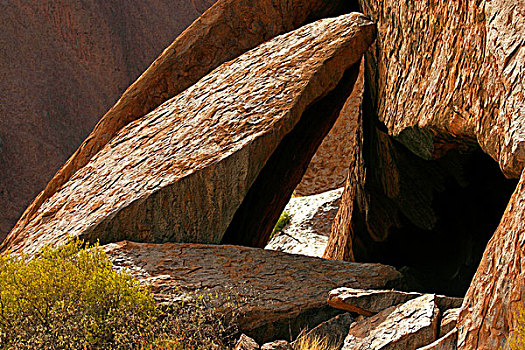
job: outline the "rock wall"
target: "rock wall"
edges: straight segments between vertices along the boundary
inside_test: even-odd
[[[2,50],[0,57],[0,69],[2,76],[0,87],[0,185],[0,240],[1,242],[19,218],[24,209],[86,137],[101,116],[179,33],[212,4],[214,0],[177,1],[155,0],[146,2],[90,0],[86,1],[42,0],[11,0],[0,2],[0,46]]]

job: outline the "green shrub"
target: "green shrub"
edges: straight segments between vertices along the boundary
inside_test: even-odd
[[[284,227],[288,224],[291,218],[291,217],[287,211],[283,211],[283,212],[277,222],[270,236],[270,239],[272,239],[277,232],[282,231]]]
[[[135,348],[152,334],[152,328],[160,314],[152,296],[147,289],[140,287],[128,274],[115,272],[106,254],[99,249],[90,249],[82,248],[82,242],[78,240],[56,249],[45,248],[37,258],[29,260],[24,256],[0,257],[0,348],[29,349],[122,349]]]

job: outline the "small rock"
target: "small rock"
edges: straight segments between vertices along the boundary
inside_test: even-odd
[[[396,307],[388,308],[374,316],[362,320],[354,323],[350,326],[349,333],[344,342],[343,350],[372,350],[415,349],[430,343],[436,339],[438,324],[439,309],[437,308],[435,295],[424,295]]]
[[[426,346],[422,347],[416,350],[456,350],[457,348],[457,331],[458,330],[454,329],[448,333],[443,337],[440,338],[434,342]]]
[[[290,344],[290,343],[284,340],[279,340],[273,342],[264,344],[261,348],[261,350],[293,350],[293,349]]]
[[[258,344],[253,339],[249,337],[244,334],[242,334],[235,347],[234,350],[259,350],[260,348]]]
[[[453,309],[447,310],[443,315],[441,322],[440,333],[440,337],[443,337],[456,327],[457,320],[461,309],[459,308],[455,308]]]

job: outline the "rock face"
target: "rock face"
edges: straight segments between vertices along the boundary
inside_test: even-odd
[[[156,0],[144,2],[89,0],[83,1],[11,0],[0,2],[1,55],[0,64],[2,79],[0,86],[0,186],[0,242],[7,235],[26,207],[64,162],[83,141],[100,117],[178,34],[212,4],[215,0],[192,0],[182,1]]]
[[[367,56],[362,132],[356,158],[352,163],[341,206],[324,257],[338,259],[381,262],[387,264],[417,268],[425,290],[459,296],[465,293],[488,241],[496,228],[516,182],[503,179],[500,166],[507,177],[517,178],[524,163],[524,72],[523,28],[525,8],[523,2],[505,1],[458,2],[454,1],[430,2],[359,0],[363,11],[378,23],[378,38]],[[452,258],[443,261],[444,255]]]
[[[352,156],[356,149],[356,134],[360,118],[364,78],[364,63],[361,64],[359,76],[355,84],[352,92],[345,104],[335,124],[321,144],[311,161],[306,172],[301,181],[295,190],[296,194],[302,196],[309,196],[323,193],[327,191],[333,190],[344,186],[348,173],[348,169]]]
[[[349,333],[344,342],[343,350],[364,349],[369,350],[380,349],[384,350],[391,349],[414,349],[433,342],[436,338],[439,325],[438,322],[439,310],[435,303],[435,297],[432,295],[426,295],[407,302],[397,307],[393,307],[385,310],[375,316],[353,323],[350,327]]]
[[[505,338],[517,327],[517,317],[516,313],[525,298],[525,228],[523,224],[525,220],[525,174],[524,172],[499,226],[488,245],[477,272],[467,293],[458,321],[458,349],[497,349],[504,346],[506,342]]]
[[[153,242],[180,241],[218,243],[222,240],[264,246],[276,221],[317,147],[332,125],[356,78],[360,57],[374,38],[375,26],[362,15],[355,13],[331,19],[321,20],[274,39],[223,65],[194,85],[149,114],[123,128],[117,136],[53,196],[42,205],[31,222],[18,225],[4,242],[3,249],[31,253],[51,242],[58,244],[72,237],[112,242],[124,239]],[[317,112],[332,109],[332,119]],[[276,179],[285,179],[275,189]],[[298,148],[303,152],[296,158]]]
[[[478,143],[484,151],[497,160],[507,176],[515,178],[519,177],[525,164],[525,121],[522,114],[525,107],[525,51],[522,44],[525,39],[525,3],[511,0],[457,2],[452,0],[431,2],[360,0],[362,11],[378,23],[378,38],[375,49],[368,51],[367,58],[371,94],[379,120],[385,124],[389,132],[412,151],[426,160],[440,157],[450,149],[463,144]]]
[[[294,254],[300,254],[310,256],[321,257],[325,249],[333,221],[337,213],[343,189],[337,189],[316,195],[292,198],[285,208],[290,216],[290,222],[283,228],[282,232],[277,232],[274,236],[268,243],[265,248]]]
[[[317,19],[349,12],[355,9],[356,4],[341,0],[330,1],[316,0],[271,1],[265,0],[221,0],[181,34],[123,95],[117,103],[105,114],[91,133],[78,149],[51,180],[30,206],[25,211],[18,226],[23,226],[29,223],[37,213],[41,205],[52,196],[68,181],[75,172],[82,168],[126,125],[152,111],[166,101],[192,85],[221,64],[236,57],[279,34],[285,33]],[[191,0],[193,4],[203,11],[215,1],[212,0]],[[140,43],[137,47],[147,46],[155,40],[151,39],[145,44]],[[164,9],[158,9],[156,13],[165,13]],[[170,35],[175,36],[176,31],[170,31]],[[75,144],[85,135],[85,131]],[[91,102],[91,97],[85,100]]]
[[[311,326],[335,316],[326,303],[326,294],[336,286],[342,285],[355,288],[381,288],[400,277],[399,273],[391,267],[375,264],[360,264],[326,260],[259,249],[242,247],[168,243],[164,244],[152,244],[121,242],[103,247],[113,261],[116,268],[126,268],[136,278],[151,285],[152,290],[159,299],[169,299],[183,293],[193,292],[217,294],[219,299],[238,293],[247,299],[241,306],[241,331],[260,342],[289,337],[289,325],[295,335],[306,326]]]

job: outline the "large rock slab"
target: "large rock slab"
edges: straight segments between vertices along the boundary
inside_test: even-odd
[[[122,93],[186,27],[216,0],[186,0],[182,1],[160,0],[143,1],[67,0],[10,0],[0,2],[0,45],[2,53],[0,57],[0,71],[2,75],[0,86],[0,172],[0,242],[8,234],[24,210],[87,136],[102,115],[112,106]]]
[[[525,38],[525,5],[523,1],[505,0],[417,2],[406,0],[402,1],[360,0],[363,12],[378,23],[378,39],[374,50],[369,50],[367,58],[367,71],[370,77],[371,97],[379,120],[385,124],[389,132],[412,151],[425,159],[439,158],[450,149],[461,145],[478,144],[487,153],[495,159],[508,177],[518,178],[525,164],[525,120],[522,115],[525,108],[525,52],[523,45]]]
[[[431,295],[425,295],[407,302],[399,306],[389,308],[376,315],[354,323],[350,327],[349,333],[345,340],[343,350],[365,349],[368,350],[380,349],[384,350],[391,349],[400,349],[407,350],[416,349],[432,342],[436,339],[439,326],[438,322],[439,314],[439,310],[435,302],[435,296]]]
[[[326,260],[247,247],[168,243],[164,244],[150,244],[126,242],[108,244],[103,247],[117,268],[126,268],[135,278],[150,285],[157,297],[164,300],[175,298],[181,294],[194,292],[217,295],[218,301],[225,300],[235,294],[245,299],[238,310],[241,315],[241,331],[261,342],[281,338],[289,337],[289,325],[295,335],[306,326],[311,327],[334,316],[326,303],[326,294],[336,286],[341,285],[357,288],[381,288],[400,277],[399,273],[391,267],[377,264],[360,264]]]
[[[333,124],[357,77],[359,59],[374,38],[376,28],[365,16],[354,13],[331,19],[321,20],[274,39],[223,65],[194,85],[146,116],[128,125],[100,152],[39,208],[37,215],[29,222],[16,227],[4,243],[3,250],[35,252],[44,245],[61,243],[72,237],[111,242],[123,239],[154,242],[179,241],[220,243],[228,227],[227,241],[264,246],[278,217],[320,142]],[[320,113],[332,110],[332,119]]]
[[[325,249],[331,231],[331,227],[338,210],[343,189],[336,189],[319,194],[310,196],[298,197],[291,198],[285,209],[290,216],[290,221],[286,225],[281,232],[277,232],[268,243],[265,248],[294,254],[321,257]]]
[[[458,335],[458,349],[497,349],[506,345],[506,339],[517,326],[517,311],[522,305],[525,298],[525,225],[525,174],[524,172],[499,225],[494,235],[488,244],[479,267],[468,291],[457,323]]]
[[[77,150],[51,180],[30,206],[26,210],[19,225],[25,225],[35,216],[41,205],[61,188],[71,177],[74,173],[83,167],[126,125],[152,111],[169,99],[188,88],[214,69],[225,62],[233,59],[264,42],[280,34],[288,32],[317,19],[347,13],[358,8],[356,3],[340,0],[329,1],[321,0],[294,0],[290,1],[250,0],[220,0],[181,34],[127,90],[113,107],[104,115],[91,133]],[[135,46],[141,48],[141,52],[127,59],[131,60],[142,55],[145,47],[152,46],[155,41],[155,54],[166,46],[168,42],[158,40],[154,37],[144,42],[137,42]],[[159,6],[153,15],[173,13],[182,5],[170,3],[169,10]],[[191,4],[203,12],[214,0],[192,0]],[[71,147],[75,147],[89,130],[90,123]],[[143,9],[137,9],[138,19],[151,14]],[[178,32],[163,24],[168,34],[175,36]],[[134,32],[122,41],[134,46],[127,38],[137,38]],[[93,104],[93,98],[83,98],[88,107]],[[149,22],[144,20],[147,28],[138,31],[150,32]],[[105,74],[109,82],[113,81],[111,74]],[[104,106],[95,116],[96,117],[106,110]],[[123,17],[137,18],[124,12]],[[117,95],[111,95],[110,102],[114,101]],[[136,72],[133,78],[143,70],[145,66]],[[53,173],[48,171],[44,181]],[[56,132],[55,127],[50,127],[52,134]],[[154,56],[150,56],[145,63],[149,63]],[[16,55],[16,59],[7,62],[19,62]],[[127,80],[121,88],[128,86]],[[41,187],[43,183],[37,188],[32,189],[33,192]],[[126,23],[121,19],[117,23]],[[78,113],[71,113],[75,118]],[[82,50],[87,52],[83,44]],[[28,83],[33,80],[25,79]]]
[[[357,313],[366,316],[371,316],[393,306],[404,303],[410,300],[423,296],[423,294],[415,292],[406,292],[394,290],[364,290],[345,287],[340,287],[329,292],[327,301],[329,305],[336,308]],[[452,308],[456,308],[455,310],[461,306],[463,299],[439,295],[435,295],[435,302],[441,312],[446,314],[445,312]]]

